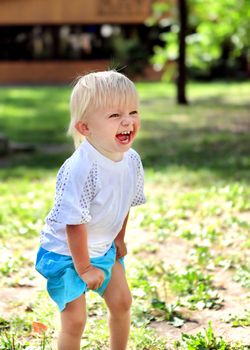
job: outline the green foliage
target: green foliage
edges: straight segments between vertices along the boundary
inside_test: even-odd
[[[139,328],[132,329],[131,343],[134,344],[129,348],[132,350],[149,350],[147,349],[154,350],[165,350],[166,348],[166,341],[159,337],[156,337],[154,333],[151,329],[143,327],[141,327]]]
[[[234,277],[234,280],[238,282],[243,286],[247,288],[250,288],[250,267],[248,266],[242,265],[244,266],[238,266]]]
[[[26,315],[23,317],[13,314],[9,321],[1,318],[0,327],[0,350],[18,350],[27,349],[50,350],[52,349],[50,345],[51,335],[45,333],[41,335],[31,334],[31,318]]]
[[[231,323],[232,327],[245,327],[250,326],[250,310],[243,310],[245,311],[238,314],[233,314],[235,315],[229,314],[224,320],[225,322],[230,323]]]
[[[152,321],[165,321],[175,327],[180,327],[186,322],[178,310],[178,304],[167,303],[165,285],[165,269],[159,264],[143,263],[145,264],[137,264],[136,269],[130,269],[128,277],[130,283],[134,301],[134,306],[132,310],[132,323],[136,326],[146,326]]]
[[[21,268],[24,268],[25,264],[27,261],[24,257],[19,255],[20,256],[14,257],[16,256],[8,256],[8,255],[3,253],[1,257],[1,262],[0,273],[5,276],[10,276],[11,273],[16,272]]]
[[[222,300],[212,286],[212,275],[205,275],[202,271],[195,267],[187,266],[187,268],[182,272],[175,271],[172,269],[168,272],[166,277],[171,289],[181,297],[179,303],[184,306],[188,306],[191,310],[192,309],[215,308],[216,309],[220,308]]]
[[[224,341],[221,337],[216,337],[213,331],[211,322],[209,322],[209,325],[207,329],[202,332],[197,333],[196,335],[192,335],[183,333],[180,341],[176,341],[175,344],[175,349],[186,350],[245,350],[244,347],[239,345],[232,346]]]
[[[162,321],[167,321],[168,324],[172,325],[177,328],[182,327],[185,322],[181,315],[176,309],[179,306],[176,304],[167,304],[167,303],[157,299],[153,299],[152,302],[153,311],[151,311],[153,315],[154,314],[157,315],[157,321],[164,320]],[[160,314],[163,317],[159,317]]]
[[[16,337],[14,333],[6,333],[5,331],[1,337],[1,342],[0,349],[3,350],[18,350],[25,349],[28,347],[29,343],[27,340],[25,340],[21,343],[20,341],[16,339]]]
[[[101,319],[91,318],[93,319],[89,319],[87,327],[85,332],[84,333],[83,340],[81,343],[81,349],[88,349],[92,348],[98,350],[108,349],[108,328],[106,319]],[[95,329],[94,333],[93,329]]]
[[[126,74],[134,76],[140,75],[142,76],[149,59],[149,49],[145,46],[145,42],[143,42],[136,36],[128,38],[123,37],[120,34],[112,37],[112,46],[114,51],[115,59],[113,63],[115,69],[123,69]]]
[[[236,0],[211,1],[187,0],[187,5],[189,10],[188,25],[188,30],[186,38],[187,52],[187,67],[197,68],[206,72],[217,61],[228,52],[228,66],[235,64],[235,58],[244,55],[249,58],[250,50],[250,43],[249,39],[250,35],[250,8],[248,0],[234,1]],[[178,13],[176,2],[170,2],[167,4],[161,4],[157,2],[153,4],[153,16],[148,20],[149,24],[157,22],[167,29],[161,36],[161,40],[165,43],[164,47],[157,46],[152,61],[160,67],[164,67],[166,62],[178,60],[178,41],[179,25],[177,13]]]

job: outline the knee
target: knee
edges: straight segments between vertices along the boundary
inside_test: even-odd
[[[78,318],[80,319],[77,319],[73,320],[72,324],[71,325],[71,331],[78,334],[82,334],[83,330],[84,330],[85,324],[86,323],[84,319]]]
[[[83,332],[86,323],[86,319],[82,317],[78,316],[79,317],[73,316],[75,317],[70,317],[67,321],[62,324],[62,331],[75,336],[81,336]]]
[[[128,313],[130,310],[132,303],[132,297],[130,293],[125,295],[120,295],[120,296],[113,299],[111,305],[109,305],[109,308],[111,315],[115,315],[115,316],[119,315],[120,316]]]

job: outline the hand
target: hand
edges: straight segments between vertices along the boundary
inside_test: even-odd
[[[95,290],[99,288],[102,284],[104,280],[104,272],[100,269],[93,267],[95,266],[90,265],[87,270],[80,275],[80,276],[82,280],[86,283],[88,288],[92,290]]]
[[[120,239],[118,239],[114,241],[116,248],[116,258],[117,260],[125,256],[126,254],[127,256],[127,249],[126,245],[124,241]]]

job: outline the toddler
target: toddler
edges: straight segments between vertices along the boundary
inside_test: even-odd
[[[88,290],[93,290],[103,297],[109,311],[110,346],[112,350],[126,350],[129,334],[130,320],[131,295],[126,278],[124,264],[124,257],[127,251],[124,239],[130,207],[142,204],[145,200],[143,189],[144,177],[140,156],[130,148],[140,128],[139,107],[138,97],[134,84],[122,74],[115,71],[102,71],[88,74],[79,78],[73,89],[70,102],[71,118],[69,131],[75,142],[76,150],[64,163],[57,174],[55,202],[47,217],[41,233],[41,246],[37,255],[36,268],[47,280],[47,289],[50,296],[58,306],[61,314],[61,329],[58,341],[58,350],[79,350],[81,338],[86,320],[86,306],[85,295]]]

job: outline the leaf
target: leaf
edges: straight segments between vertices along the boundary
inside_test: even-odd
[[[172,321],[171,322],[167,322],[177,328],[182,327],[185,322],[184,320],[178,317],[174,317]]]
[[[35,333],[39,333],[40,334],[46,332],[46,330],[49,328],[44,324],[39,322],[33,321],[32,324],[32,328]]]

